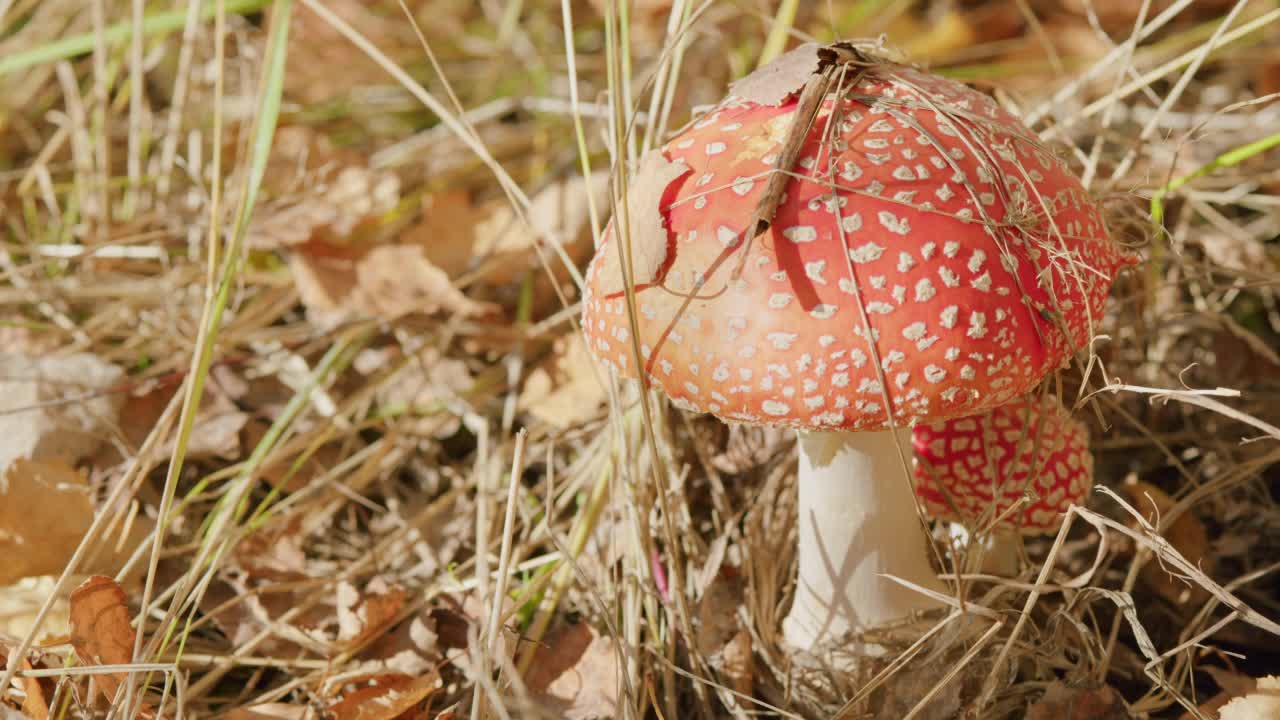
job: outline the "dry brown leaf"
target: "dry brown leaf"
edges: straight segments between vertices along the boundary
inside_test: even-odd
[[[1059,682],[1051,683],[1043,696],[1027,710],[1026,720],[1128,720],[1131,716],[1118,692],[1108,686],[1093,688],[1074,688]]]
[[[486,213],[472,205],[469,191],[461,190],[446,190],[424,196],[422,202],[422,217],[420,221],[405,231],[400,239],[404,244],[421,246],[428,261],[452,278],[456,278],[472,267],[476,254],[477,227],[484,221]]]
[[[526,681],[530,689],[536,692],[564,720],[587,720],[616,717],[618,709],[618,658],[612,638],[600,635],[586,622],[561,627],[549,635],[538,649]]]
[[[1213,569],[1212,556],[1209,552],[1208,532],[1201,521],[1191,511],[1185,511],[1161,533],[1182,556],[1209,574]],[[1142,569],[1141,576],[1144,581],[1165,599],[1174,604],[1198,606],[1206,597],[1205,591],[1200,587],[1172,575],[1156,560],[1151,560]],[[1167,516],[1176,503],[1158,487],[1138,480],[1129,480],[1121,488],[1132,505],[1154,525],[1161,518]]]
[[[399,623],[393,628],[375,639],[358,654],[361,659],[381,662],[389,671],[417,676],[443,664],[445,659],[440,650],[440,641],[436,629],[436,624],[429,611],[424,609]]]
[[[392,720],[396,718],[424,718],[428,716],[416,707],[441,687],[441,679],[435,672],[419,677],[397,674],[386,674],[371,679],[368,683],[342,694],[341,699],[329,708],[333,720]]]
[[[300,515],[287,515],[261,525],[236,545],[232,552],[234,565],[254,579],[287,582],[307,577],[308,562],[304,549],[304,539],[301,532],[303,520]]]
[[[633,281],[637,286],[657,281],[659,271],[667,259],[669,239],[663,212],[663,199],[672,183],[690,172],[689,167],[681,162],[671,162],[658,150],[651,150],[641,158],[636,174],[628,191],[627,203],[632,259]],[[616,226],[607,246],[601,249],[607,254],[598,269],[601,274],[598,281],[602,293],[608,295],[624,291],[620,245],[623,239]]]
[[[102,576],[92,576],[71,593],[70,600],[71,644],[81,662],[87,666],[126,664],[132,662],[136,633],[132,626],[125,592],[113,579]],[[108,702],[114,702],[118,691],[129,675],[124,672],[95,674],[96,685]],[[144,704],[143,714],[151,714]]]
[[[599,208],[606,208],[609,174],[605,171],[598,171],[588,178],[575,176],[542,188],[531,198],[527,224],[519,219],[506,200],[496,200],[485,207],[485,216],[475,229],[476,240],[474,249],[476,260],[483,263],[483,280],[492,284],[519,282],[524,273],[538,266],[534,248],[536,237],[560,245],[571,259],[581,262],[588,258],[592,249],[589,221],[589,198],[593,199]],[[560,271],[560,263],[551,261],[552,269]]]
[[[808,80],[820,68],[819,44],[807,43],[781,55],[771,62],[731,84],[729,88],[730,94],[751,102],[763,105],[779,105],[792,95],[800,91]]]
[[[47,720],[50,716],[47,696],[39,678],[18,678],[13,681],[24,694],[21,710],[27,715],[15,714],[19,717],[35,720]],[[35,669],[29,654],[18,658],[14,653],[20,641],[0,633],[0,670],[6,668],[8,663],[17,659],[20,670],[27,671]],[[7,705],[0,703],[0,711],[10,710]],[[7,717],[0,712],[0,718]]]
[[[337,612],[339,627],[338,639],[345,650],[353,650],[364,645],[387,630],[405,605],[409,592],[397,585],[390,585],[380,578],[374,578],[362,592],[346,581],[339,583],[337,590]]]
[[[312,242],[354,246],[365,245],[372,241],[382,217],[397,205],[400,190],[398,177],[389,171],[369,169],[360,155],[335,148],[327,136],[309,127],[289,126],[280,129],[275,136],[264,183],[264,199],[256,208],[248,230],[247,241],[252,248],[279,249]]]
[[[64,461],[58,459],[36,460],[21,459],[12,462],[0,477],[0,559],[0,586],[28,577],[60,573],[95,518],[90,489],[84,476]],[[81,567],[88,572],[114,572],[125,561],[149,528],[149,522],[136,522],[128,537],[118,542],[113,538],[99,544]]]
[[[528,374],[518,401],[518,407],[541,421],[562,429],[578,425],[596,416],[608,396],[595,369],[595,360],[579,334],[571,334],[555,340],[551,357]]]
[[[483,314],[494,310],[491,306],[473,301],[453,286],[447,274],[429,261],[421,247],[410,245],[385,245],[373,249],[357,263],[355,270],[357,285],[356,302],[372,315],[391,318],[417,312],[433,312],[442,310],[466,316]]]
[[[107,438],[118,417],[123,395],[112,391],[124,378],[123,370],[90,354],[31,356],[0,352],[0,434],[5,440],[0,446],[0,471],[17,458],[60,458],[74,462],[89,455]]]
[[[322,17],[312,12],[299,12],[293,17],[288,41],[289,71],[285,77],[285,91],[291,99],[307,104],[331,102],[337,97],[376,85],[394,82],[381,66],[352,43]],[[366,0],[326,0],[325,7],[337,15],[364,37],[377,38],[378,49],[401,64],[420,59],[421,47],[405,18],[394,3],[373,3]],[[432,19],[447,20],[450,13],[436,13]],[[417,3],[409,2],[411,8]]]
[[[392,319],[409,313],[447,311],[467,316],[483,314],[493,311],[493,306],[473,301],[454,286],[445,272],[431,263],[420,245],[383,245],[364,252],[345,251],[332,245],[308,243],[306,251],[291,254],[289,261],[300,296],[308,311],[308,317],[312,322],[328,327],[356,317],[375,317]]]

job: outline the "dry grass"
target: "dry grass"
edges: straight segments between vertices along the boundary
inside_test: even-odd
[[[575,716],[605,707],[587,691],[569,699],[549,668],[571,667],[589,688],[617,687],[617,717],[901,717],[929,693],[953,693],[973,717],[1020,717],[1052,684],[1118,689],[1133,717],[1208,717],[1196,708],[1224,685],[1221,668],[1252,677],[1280,671],[1280,429],[1280,311],[1278,307],[1280,14],[1270,2],[995,3],[855,2],[794,3],[637,3],[294,0],[169,3],[0,0],[0,351],[38,355],[85,351],[127,370],[127,382],[98,391],[128,399],[84,467],[99,511],[61,577],[0,589],[0,614],[15,616],[11,651],[56,636],[24,677],[41,677],[55,716],[91,711],[83,676],[126,677],[126,691],[173,716],[222,716],[261,703],[285,703],[293,718],[347,712],[370,677],[440,675],[427,710],[490,717]],[[876,641],[898,650],[856,676],[798,664],[778,644],[794,571],[794,444],[787,435],[686,415],[611,379],[563,349],[576,330],[579,272],[615,198],[626,197],[626,167],[780,46],[788,27],[840,36],[888,33],[888,47],[991,91],[1069,160],[1109,209],[1117,236],[1144,256],[1118,283],[1094,345],[1050,383],[1092,427],[1099,489],[1054,538],[1028,540],[1018,579],[964,578],[965,595],[930,630],[889,628]],[[66,600],[99,545],[133,548],[119,575],[139,629],[131,669],[79,666],[65,644]],[[607,173],[612,187],[576,185],[547,207],[538,200],[572,177]],[[239,423],[216,453],[205,451],[218,418],[234,412]],[[18,700],[12,660],[0,688]]]

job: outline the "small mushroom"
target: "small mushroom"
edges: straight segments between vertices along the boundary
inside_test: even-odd
[[[1054,396],[1026,397],[982,414],[917,426],[913,432],[916,492],[929,515],[953,524],[953,535],[966,542],[975,528],[985,541],[981,550],[971,547],[971,569],[1002,575],[1015,575],[1018,569],[1018,534],[1045,534],[1056,532],[1069,505],[1082,503],[1092,484],[1093,459],[1089,451],[1088,428],[1071,417]]]
[[[582,323],[590,351],[624,377],[643,377],[684,410],[712,413],[728,422],[791,427],[799,432],[799,576],[783,635],[795,648],[808,649],[940,604],[939,600],[887,578],[893,575],[932,592],[945,591],[932,566],[910,479],[909,426],[989,411],[1027,393],[1088,341],[1116,272],[1133,260],[1112,242],[1099,207],[1057,156],[991,98],[958,83],[883,60],[836,73],[791,167],[777,167],[797,106],[794,95],[774,106],[731,96],[643,160],[628,197],[626,235],[613,220],[588,270]],[[743,236],[772,173],[790,175],[770,223],[750,244]],[[623,239],[630,244],[632,293],[623,280]]]

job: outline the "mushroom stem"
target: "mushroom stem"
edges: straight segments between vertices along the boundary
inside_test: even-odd
[[[888,574],[934,591],[946,593],[927,557],[927,538],[915,512],[912,488],[897,447],[910,448],[910,430],[871,432],[799,432],[798,577],[794,602],[783,626],[785,640],[794,648],[812,650],[841,639],[847,632],[869,629],[904,617],[916,611],[939,607],[939,602],[883,576]]]

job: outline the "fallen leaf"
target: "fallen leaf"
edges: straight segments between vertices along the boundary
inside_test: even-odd
[[[1070,687],[1058,681],[1050,684],[1043,696],[1027,710],[1026,720],[1129,720],[1131,716],[1118,692],[1108,686],[1093,688],[1080,688]]]
[[[637,286],[657,281],[659,271],[667,259],[669,241],[664,212],[663,199],[672,183],[690,172],[690,168],[682,162],[671,162],[657,149],[648,152],[641,159],[627,196],[627,216],[630,229],[633,281]],[[615,227],[601,251],[606,254],[595,270],[601,274],[597,281],[601,294],[610,295],[624,291],[620,245],[623,239]]]
[[[367,245],[379,224],[380,218],[397,206],[400,190],[398,177],[390,171],[369,169],[360,155],[335,148],[327,136],[309,127],[289,126],[280,129],[275,135],[264,186],[264,200],[256,207],[247,232],[247,242],[251,247],[268,250],[292,247],[308,243],[343,245]]]
[[[1220,708],[1220,720],[1275,720],[1280,717],[1280,676],[1268,676],[1257,679],[1257,688],[1246,695],[1232,699]]]
[[[792,95],[801,90],[810,77],[819,69],[821,62],[819,51],[821,47],[815,43],[806,43],[781,55],[771,62],[731,84],[729,88],[729,94],[760,105],[780,105]]]
[[[390,585],[380,578],[373,578],[362,592],[346,581],[339,583],[337,590],[338,640],[347,651],[359,648],[388,629],[406,603],[409,594],[402,586]]]
[[[437,438],[448,437],[456,432],[461,422],[456,413],[449,411],[449,402],[465,393],[475,384],[466,362],[446,356],[436,348],[430,346],[425,348],[412,360],[379,386],[375,396],[382,412],[402,414],[405,419],[397,424],[397,428],[405,432]]]
[[[1210,574],[1213,570],[1212,557],[1209,553],[1208,533],[1202,522],[1190,511],[1185,511],[1162,531],[1162,535],[1185,559]],[[1205,589],[1171,574],[1156,559],[1152,559],[1142,568],[1141,575],[1142,580],[1168,601],[1180,605],[1198,606],[1207,597]],[[1159,519],[1167,516],[1176,503],[1158,487],[1135,479],[1129,479],[1121,488],[1130,503],[1154,525]]]
[[[285,90],[290,99],[308,105],[331,103],[344,95],[357,93],[369,87],[393,82],[384,69],[366,53],[347,40],[340,31],[316,13],[298,13],[291,21],[288,43],[289,71],[285,76]],[[365,0],[326,0],[325,7],[365,37],[377,38],[379,51],[386,54],[402,66],[420,58],[420,45],[404,15],[392,4],[389,9],[380,9],[383,5]],[[447,22],[451,13],[432,14],[432,19]]]
[[[126,664],[132,662],[136,634],[131,625],[126,593],[114,580],[103,576],[92,576],[71,593],[70,600],[71,637],[70,642],[81,662],[87,666]],[[95,674],[96,685],[109,703],[113,703],[121,686],[129,675],[124,672]]]
[[[328,709],[333,720],[392,720],[408,713],[442,686],[439,674],[432,673],[421,677],[393,674],[377,676],[364,685],[342,694],[340,700]],[[418,718],[417,713],[408,716]]]
[[[18,716],[35,720],[47,720],[50,716],[47,696],[39,678],[17,678],[13,681],[23,693],[24,697],[21,709],[26,715],[17,714]],[[20,643],[18,639],[0,634],[0,670],[6,668],[8,663],[18,659],[19,670],[27,671],[36,669],[30,658],[33,653],[17,658],[14,652]],[[0,703],[0,709],[8,709],[6,705]]]
[[[597,718],[613,718],[617,716],[619,695],[618,680],[619,666],[615,645],[610,637],[600,635],[587,623],[566,624],[549,635],[537,650],[526,681],[530,689],[539,694],[559,717],[569,720],[591,720]]]
[[[91,454],[108,436],[117,419],[124,395],[112,391],[124,378],[123,370],[90,354],[28,356],[11,353],[0,353],[0,434],[5,440],[0,446],[0,471],[17,458],[36,459],[58,457],[73,463]]]
[[[358,290],[355,301],[372,315],[391,318],[417,312],[433,312],[442,310],[468,316],[483,314],[494,310],[491,306],[471,300],[453,285],[447,274],[429,261],[421,247],[410,245],[384,245],[373,249],[356,264],[355,271]]]
[[[591,250],[589,202],[593,200],[600,209],[607,208],[609,172],[598,171],[587,178],[574,176],[540,189],[530,200],[526,223],[519,219],[507,200],[495,201],[485,208],[485,218],[476,225],[475,259],[482,264],[482,279],[489,283],[512,283],[518,281],[526,272],[539,266],[534,249],[538,239],[562,247],[570,258],[580,262],[588,258]],[[560,263],[548,257],[553,270],[560,271]]]
[[[552,355],[530,373],[526,379],[518,400],[519,409],[548,424],[561,429],[576,426],[596,416],[607,397],[599,375],[595,372],[595,361],[581,336],[575,333],[557,339],[553,346]]]
[[[83,475],[61,459],[35,460],[18,459],[12,462],[0,477],[0,558],[0,585],[6,585],[23,578],[61,573],[95,518],[90,489]],[[142,521],[120,542],[113,538],[97,545],[81,567],[82,571],[113,572],[126,560],[150,526]]]
[[[362,660],[380,662],[388,671],[416,676],[443,664],[445,659],[441,652],[435,622],[428,609],[423,609],[397,624],[387,632],[376,638],[358,654]]]
[[[446,190],[424,196],[422,202],[422,218],[401,235],[400,241],[409,245],[420,245],[423,249],[427,260],[451,277],[456,278],[471,268],[476,258],[477,227],[485,221],[486,212],[472,205],[469,191],[461,190]]]

